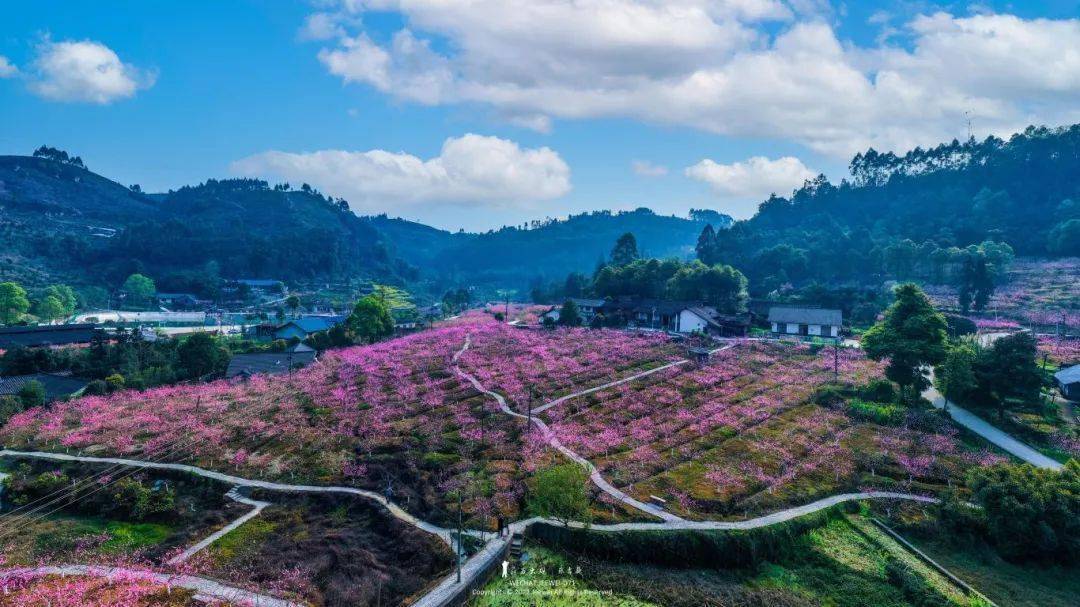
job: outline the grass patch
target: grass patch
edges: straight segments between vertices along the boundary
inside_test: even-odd
[[[472,607],[522,607],[535,605],[582,606],[604,605],[686,607],[702,605],[758,606],[788,607],[818,605],[834,607],[909,607],[938,606],[972,607],[978,605],[878,531],[861,518],[831,517],[814,528],[804,528],[790,539],[790,546],[770,553],[770,559],[723,567],[717,560],[694,567],[674,567],[600,557],[593,551],[572,552],[553,545],[540,545],[531,538],[526,545],[527,559],[505,579],[498,575],[471,600]],[[668,540],[690,542],[679,553],[690,553],[694,547],[691,539],[674,535]]]
[[[1080,566],[1067,567],[1056,565],[1010,563],[1001,559],[991,547],[974,542],[957,545],[937,539],[928,539],[916,536],[907,538],[928,555],[1001,606],[1030,607],[1071,607],[1080,603]]]
[[[174,531],[170,526],[158,523],[135,523],[119,521],[110,521],[104,525],[104,531],[110,535],[111,539],[104,543],[102,547],[106,552],[124,552],[157,545],[166,541]]]
[[[263,517],[255,517],[222,537],[210,547],[211,553],[215,560],[219,562],[229,562],[242,555],[247,551],[258,549],[259,545],[277,529],[276,525]]]

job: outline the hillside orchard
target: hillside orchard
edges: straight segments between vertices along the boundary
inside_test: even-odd
[[[601,385],[678,359],[679,347],[660,335],[589,329],[525,330],[494,321],[491,313],[471,312],[431,330],[372,345],[329,351],[314,365],[287,375],[92,396],[15,415],[0,432],[2,442],[13,447],[187,462],[239,475],[291,482],[346,484],[379,491],[422,518],[446,524],[455,519],[459,493],[471,525],[488,526],[495,515],[520,516],[533,473],[560,461],[538,431],[526,432],[524,422],[501,413],[495,400],[478,392],[455,372],[458,368],[506,397],[510,406],[522,412],[561,396]],[[693,517],[746,514],[866,485],[934,492],[966,468],[998,457],[966,445],[939,416],[892,406],[886,398],[854,398],[854,391],[881,378],[881,367],[854,350],[842,349],[837,361],[843,399],[814,398],[833,378],[834,350],[739,341],[703,366],[683,365],[558,404],[542,413],[565,444],[594,462],[612,483],[644,500],[653,494],[666,497],[680,514]]]

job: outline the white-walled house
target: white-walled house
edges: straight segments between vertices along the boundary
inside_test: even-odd
[[[840,337],[842,329],[842,314],[841,310],[829,309],[793,307],[778,307],[770,307],[768,319],[772,333],[778,335],[809,336],[816,336],[834,338]]]

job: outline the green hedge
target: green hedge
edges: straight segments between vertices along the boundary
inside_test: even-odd
[[[538,542],[556,550],[617,562],[647,564],[687,568],[710,567],[753,567],[763,562],[778,560],[806,531],[823,526],[831,520],[842,516],[840,506],[834,507],[778,524],[747,530],[694,530],[626,531],[610,532],[587,529],[577,529],[547,524],[535,524],[530,527],[529,535]]]
[[[848,403],[848,409],[851,415],[857,418],[868,420],[883,425],[898,425],[904,421],[906,414],[906,409],[896,404],[887,404],[856,399],[850,399]]]

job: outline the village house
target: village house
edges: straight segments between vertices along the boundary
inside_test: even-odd
[[[277,326],[273,332],[273,339],[287,339],[296,338],[302,341],[312,334],[329,329],[344,322],[346,317],[339,315],[327,315],[323,316],[307,316],[291,320]]]
[[[189,293],[157,293],[156,298],[160,306],[176,309],[182,309],[187,310],[196,308],[200,304],[200,300],[193,294]]]
[[[589,324],[599,315],[614,320],[617,325],[687,334],[696,332],[721,337],[740,336],[745,335],[751,323],[750,314],[723,314],[713,307],[704,305],[699,302],[692,302],[652,299],[622,298],[616,300],[582,299],[572,299],[577,305],[584,324]],[[541,323],[549,317],[558,322],[561,307],[557,306],[540,316]]]
[[[1061,370],[1054,374],[1054,378],[1063,397],[1069,400],[1076,401],[1080,401],[1080,363]]]
[[[835,338],[840,337],[842,330],[842,314],[841,310],[803,307],[774,306],[770,308],[768,318],[771,332],[775,335],[808,336],[815,336]]]
[[[691,333],[698,332],[718,337],[738,337],[746,335],[751,324],[751,314],[724,314],[709,306],[690,306],[680,311],[677,321],[676,331],[680,333]]]

